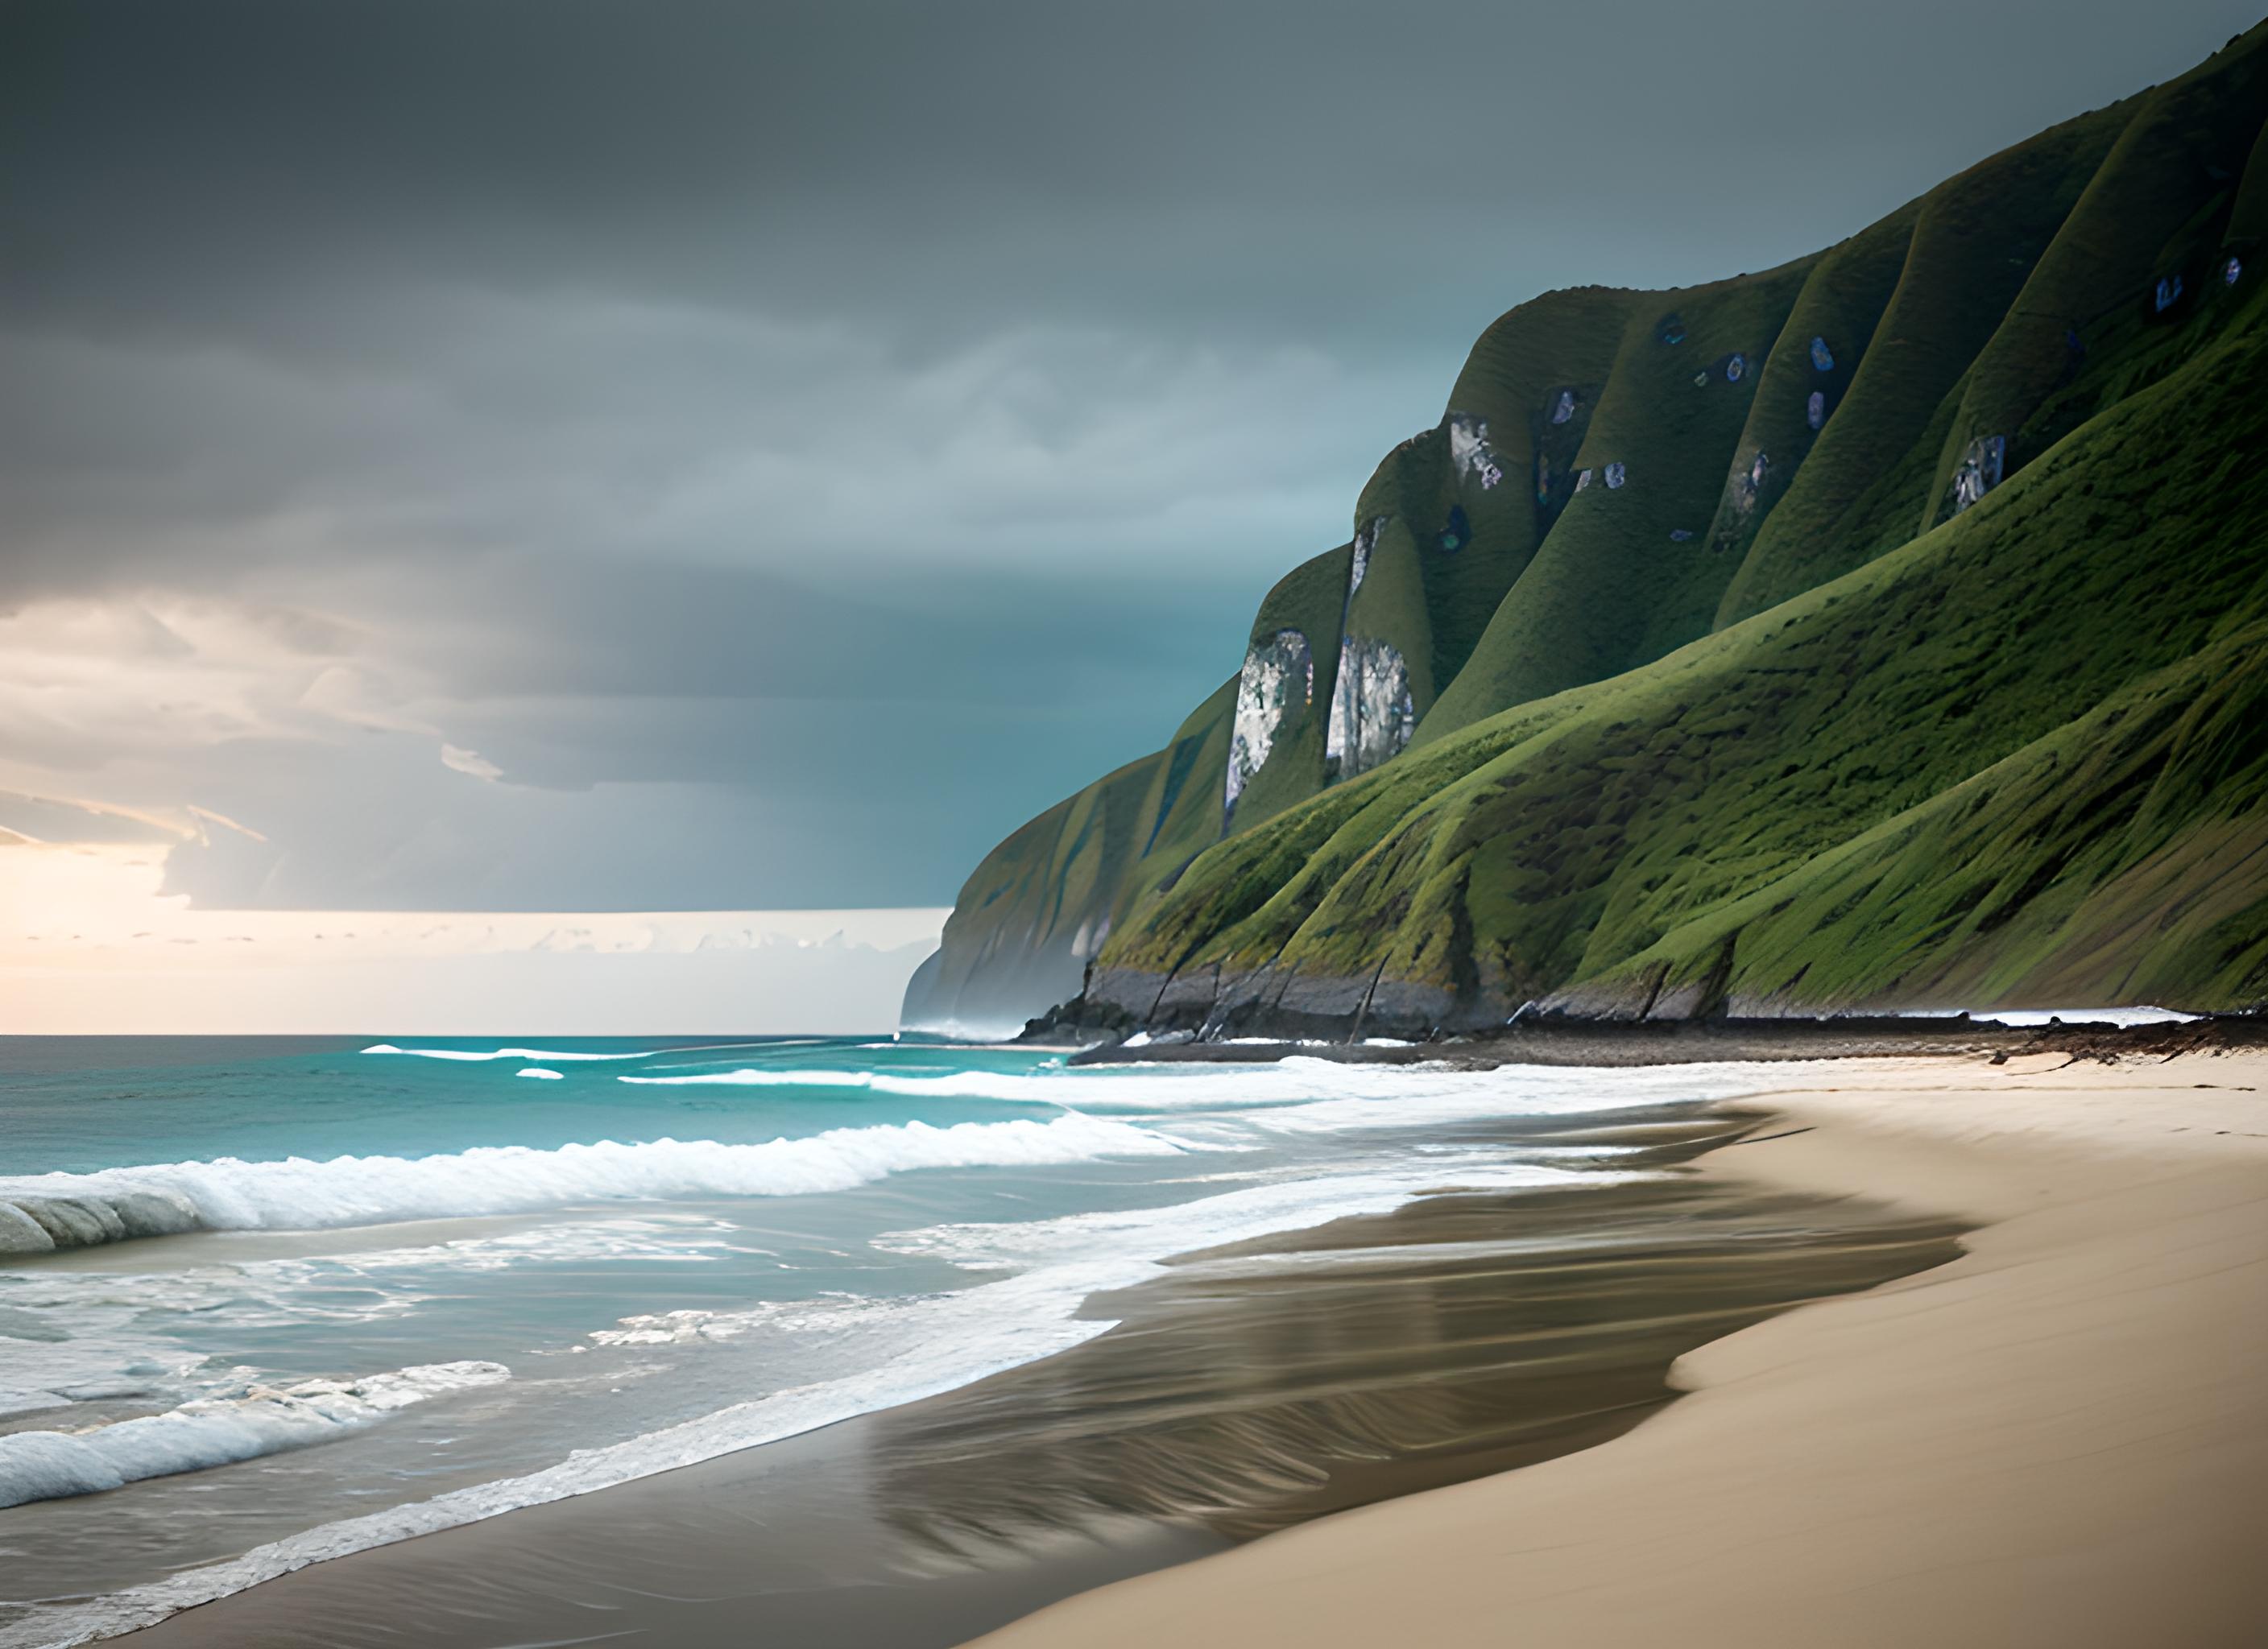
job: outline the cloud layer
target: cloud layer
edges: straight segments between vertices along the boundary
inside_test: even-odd
[[[1838,8],[1782,0],[1585,6],[622,4],[578,0],[348,0],[334,4],[33,0],[0,28],[0,787],[185,816],[193,803],[247,824],[171,854],[174,886],[213,904],[659,908],[930,903],[1031,810],[1147,747],[1235,665],[1251,604],[1283,569],[1345,538],[1355,490],[1383,450],[1432,421],[1469,341],[1501,309],[1555,284],[1691,282],[1770,263],[1838,238],[1998,145],[2183,68],[2251,20],[2244,7],[2191,0],[2139,11],[2093,0]]]

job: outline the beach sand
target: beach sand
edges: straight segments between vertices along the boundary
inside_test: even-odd
[[[1824,1066],[1820,1091],[1771,1097],[1785,1124],[1703,1159],[1704,1171],[1800,1190],[1857,1194],[1978,1222],[1952,1263],[1749,1326],[1680,1357],[1672,1380],[1691,1394],[1600,1447],[1310,1522],[1224,1553],[1068,1600],[981,1640],[987,1649],[1108,1649],[1117,1645],[1432,1645],[1932,1646],[2214,1649],[2268,1644],[2268,1056],[2242,1054],[2109,1067],[2048,1056],[1992,1066],[1977,1058]]]

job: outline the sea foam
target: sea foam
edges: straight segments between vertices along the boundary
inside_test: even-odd
[[[485,1050],[404,1048],[383,1042],[360,1050],[364,1055],[397,1056],[453,1062],[477,1063],[512,1059],[557,1062],[621,1062],[651,1057],[657,1049],[610,1053],[550,1050],[512,1047]]]
[[[1145,1112],[1186,1108],[1232,1108],[1289,1103],[1348,1093],[1413,1098],[1442,1089],[1490,1093],[1508,1110],[1521,1109],[1522,1098],[1509,1070],[1472,1071],[1440,1065],[1364,1066],[1308,1056],[1261,1063],[1002,1071],[965,1071],[934,1073],[755,1067],[618,1075],[618,1083],[657,1086],[801,1087],[855,1090],[927,1100],[976,1100],[1051,1105],[1071,1108]]]
[[[1307,1055],[1263,1063],[1102,1066],[1020,1071],[877,1072],[821,1069],[749,1068],[615,1076],[617,1083],[652,1086],[853,1089],[910,1098],[1040,1104],[1117,1115],[1153,1115],[1186,1111],[1257,1112],[1329,1105],[1339,1110],[1307,1113],[1312,1122],[1335,1116],[1339,1126],[1407,1126],[1466,1118],[1576,1113],[1684,1100],[1713,1099],[1804,1081],[1800,1068],[1788,1064],[1730,1062],[1617,1070],[1606,1077],[1594,1068],[1508,1064],[1478,1070],[1440,1063],[1345,1063]]]
[[[414,1366],[355,1380],[313,1380],[282,1388],[254,1385],[236,1395],[199,1399],[168,1411],[74,1432],[27,1431],[0,1436],[0,1507],[112,1490],[142,1479],[195,1471],[329,1440],[404,1407],[453,1392],[498,1383],[511,1377],[506,1366],[493,1362],[464,1361]]]
[[[615,1444],[578,1451],[556,1465],[313,1528],[225,1560],[0,1627],[0,1649],[56,1649],[139,1627],[315,1563],[630,1481],[940,1393],[1071,1347],[1110,1329],[1112,1321],[1077,1314],[1090,1294],[1130,1286],[1158,1275],[1163,1257],[1351,1215],[1384,1213],[1431,1191],[1607,1183],[1617,1176],[1520,1165],[1471,1164],[1454,1170],[1444,1165],[1256,1186],[1170,1207],[1003,1225],[949,1225],[881,1239],[881,1246],[974,1267],[1026,1266],[1022,1273],[957,1292],[898,1301],[847,1302],[842,1323],[886,1330],[887,1344],[870,1368],[836,1381],[792,1388]],[[606,1343],[652,1343],[636,1330],[659,1321],[639,1318],[595,1337]],[[770,1325],[808,1330],[834,1313],[806,1311],[814,1321]],[[703,1337],[727,1337],[768,1308],[744,1325],[717,1323]]]
[[[524,1213],[595,1200],[799,1195],[843,1190],[900,1172],[924,1168],[1058,1165],[1113,1156],[1167,1156],[1191,1147],[1189,1142],[1116,1120],[1067,1114],[1053,1117],[935,1126],[917,1121],[747,1145],[665,1138],[644,1143],[571,1144],[550,1150],[508,1145],[409,1159],[385,1156],[247,1161],[232,1158],[0,1180],[0,1253],[39,1252],[195,1229],[308,1230],[424,1218]]]

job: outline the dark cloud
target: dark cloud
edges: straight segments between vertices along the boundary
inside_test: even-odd
[[[1852,227],[1994,145],[2178,69],[2251,18],[2240,4],[2137,8],[2094,0],[1924,0],[1890,9],[1789,0],[1572,6],[1176,0],[1138,7],[847,1],[799,5],[571,0],[203,1],[194,6],[18,1],[0,102],[8,221],[37,225],[3,276],[13,301],[117,320],[267,308],[275,331],[314,351],[352,346],[359,331],[300,281],[330,290],[465,279],[561,292],[667,291],[705,306],[880,316],[911,348],[935,347],[940,320],[1039,311],[1117,323],[1130,303],[1187,321],[1306,327],[1326,316],[1366,320],[1485,270],[1459,337],[1524,283],[1566,279],[1569,236],[1623,225],[1611,261],[1675,268],[1693,253],[1766,261]],[[167,295],[152,301],[151,255],[166,256]]]
[[[178,883],[217,902],[654,905],[931,902],[1033,807],[1151,746],[1233,666],[1252,601],[1289,564],[1337,541],[1376,455],[1431,421],[1469,340],[1501,309],[1554,284],[1688,282],[1767,265],[1837,239],[1993,148],[2184,68],[2253,18],[2220,1],[1649,4],[773,4],[571,0],[17,0],[0,11],[0,618],[39,660],[1,672],[0,784],[143,806],[208,804],[270,837],[175,854]]]

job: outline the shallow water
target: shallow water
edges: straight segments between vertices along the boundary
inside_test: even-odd
[[[0,1202],[160,1193],[189,1208],[203,1230],[0,1260],[1,1498],[0,1645],[145,1620],[306,1561],[637,1477],[946,1391],[1082,1343],[1110,1326],[1082,1302],[1159,1278],[1167,1256],[1396,1208],[1431,1190],[1562,1195],[1660,1170],[1591,1132],[1567,1138],[1500,1123],[1703,1100],[1794,1079],[1786,1068],[1684,1067],[1660,1071],[1351,1069],[1304,1059],[1268,1066],[1068,1071],[1042,1053],[799,1038],[716,1047],[585,1041],[412,1042],[15,1040],[0,1045]]]

